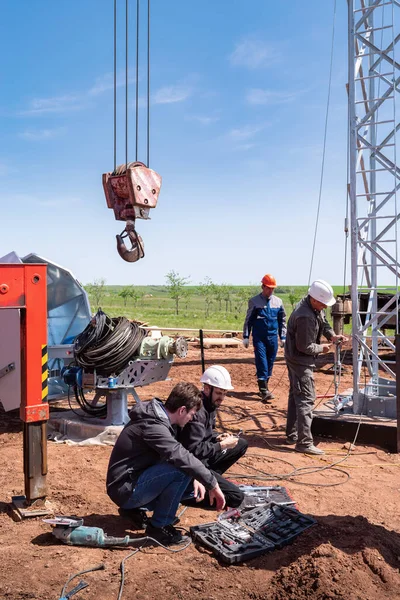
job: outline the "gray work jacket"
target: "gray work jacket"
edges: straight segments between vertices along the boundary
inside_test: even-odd
[[[312,308],[309,295],[299,302],[290,316],[287,327],[287,333],[285,347],[285,358],[288,363],[298,364],[309,367],[315,367],[315,359],[318,354],[322,352],[321,337],[323,334],[329,341],[335,334],[327,320],[323,311],[319,312]]]
[[[129,414],[131,420],[120,433],[110,457],[107,475],[107,492],[110,498],[119,506],[123,506],[129,498],[141,474],[150,467],[162,463],[169,463],[191,477],[198,480],[209,490],[215,487],[217,482],[214,474],[205,467],[202,462],[195,457],[177,441],[175,428],[171,424],[167,414],[163,408],[160,400],[154,399],[149,402],[140,402],[133,407]]]

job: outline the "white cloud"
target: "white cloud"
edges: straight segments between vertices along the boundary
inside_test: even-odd
[[[246,100],[248,104],[255,105],[268,105],[286,103],[290,102],[296,99],[301,92],[280,92],[269,90],[259,89],[255,88],[249,90],[246,95]]]
[[[88,90],[87,94],[90,96],[96,96],[108,91],[114,89],[114,73],[107,73],[102,76],[97,78],[93,86]],[[126,76],[124,72],[117,73],[116,84],[117,87],[125,86],[126,82]],[[128,70],[128,85],[136,82],[136,77],[133,73],[133,71]]]
[[[62,113],[72,111],[80,110],[85,107],[82,97],[75,95],[65,95],[63,96],[59,96],[47,98],[37,98],[32,100],[27,110],[26,110],[19,114],[26,115],[35,115],[51,113]]]
[[[37,141],[48,140],[58,136],[65,132],[65,128],[57,128],[55,129],[28,130],[27,130],[19,134],[20,138],[30,141]]]
[[[242,141],[251,139],[268,126],[268,123],[261,124],[252,126],[246,126],[239,128],[233,129],[229,131],[228,136],[231,140],[238,142],[242,142]]]
[[[266,68],[275,64],[281,60],[281,54],[275,47],[262,40],[254,38],[247,38],[244,39],[236,45],[235,49],[229,58],[232,65],[237,66],[242,66],[251,69]]]
[[[247,151],[256,147],[258,145],[254,143],[244,143],[242,144],[238,144],[234,149],[238,151]]]
[[[94,85],[90,88],[79,93],[68,94],[46,98],[36,98],[32,100],[27,108],[19,113],[22,116],[30,116],[46,114],[58,114],[85,109],[90,106],[90,99],[95,96],[98,96],[114,88],[114,77],[112,73],[108,73],[96,79]],[[121,72],[117,74],[117,87],[125,86],[125,74]],[[128,72],[128,84],[135,83],[135,78]]]
[[[152,99],[154,104],[164,104],[175,103],[184,101],[192,95],[193,91],[193,87],[186,84],[178,84],[176,85],[165,86],[161,88],[154,94]]]

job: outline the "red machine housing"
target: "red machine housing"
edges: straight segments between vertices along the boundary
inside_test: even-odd
[[[49,415],[48,397],[47,310],[47,267],[43,264],[0,264],[0,309],[20,309],[21,361],[21,393],[20,416],[24,424],[23,438],[25,493],[24,506],[30,506],[34,503],[44,502],[46,496],[47,454],[47,445],[46,426]]]

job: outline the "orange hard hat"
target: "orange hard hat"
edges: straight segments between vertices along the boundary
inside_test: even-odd
[[[270,274],[265,274],[261,281],[261,282],[264,286],[272,288],[276,288],[277,286],[276,279]]]

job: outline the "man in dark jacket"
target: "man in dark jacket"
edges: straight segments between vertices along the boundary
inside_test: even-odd
[[[222,474],[243,456],[247,450],[248,444],[244,439],[229,433],[217,434],[215,430],[216,418],[216,411],[222,403],[228,390],[233,390],[229,373],[225,367],[219,365],[215,365],[206,369],[200,380],[203,384],[202,401],[202,406],[192,419],[179,434],[179,441],[209,469],[216,478],[225,497],[227,506],[234,508],[238,507],[245,496],[238,486],[224,478]],[[207,506],[207,498],[202,504]]]
[[[152,516],[146,527],[146,535],[155,539],[164,545],[179,543],[185,541],[180,533],[173,525],[177,509],[183,495],[192,482],[194,495],[199,501],[203,499],[207,488],[211,504],[215,501],[217,510],[221,510],[226,502],[214,474],[178,442],[175,436],[177,427],[183,428],[193,417],[201,406],[201,393],[193,384],[181,382],[174,387],[165,404],[157,399],[148,402],[136,404],[129,414],[131,420],[125,427],[118,438],[110,457],[107,475],[107,494],[121,508],[132,513],[132,517],[137,519],[146,510],[153,511]]]
[[[314,446],[311,430],[315,397],[315,392],[313,370],[315,366],[315,359],[318,354],[330,352],[331,343],[321,343],[322,334],[331,342],[348,341],[344,335],[335,335],[327,320],[323,311],[328,306],[332,306],[335,302],[333,289],[328,283],[322,280],[315,280],[309,288],[307,297],[302,299],[291,314],[288,323],[285,350],[285,355],[288,371],[290,387],[289,393],[286,432],[288,444],[295,444],[296,451],[317,455],[325,454],[323,450]]]
[[[262,292],[248,301],[248,308],[243,329],[243,346],[248,349],[250,336],[252,333],[258,384],[262,402],[266,403],[275,397],[269,389],[269,380],[271,376],[278,349],[278,335],[283,347],[286,336],[286,315],[282,300],[273,294],[277,285],[276,280],[271,274],[265,274],[261,281],[262,287]]]

